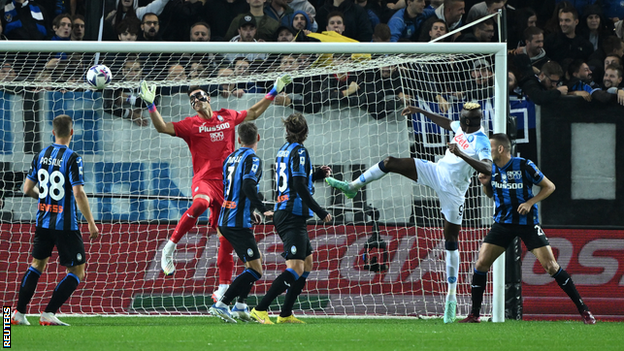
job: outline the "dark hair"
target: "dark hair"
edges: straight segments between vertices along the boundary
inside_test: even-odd
[[[253,145],[257,140],[258,131],[258,127],[252,122],[244,122],[239,125],[238,130],[238,134],[241,140],[242,145],[249,146]]]
[[[210,33],[211,29],[211,28],[209,24],[203,21],[199,21],[201,22],[197,22],[191,25],[190,30],[192,31],[193,28],[199,25],[205,26],[208,30]]]
[[[606,61],[606,58],[611,57],[616,57],[618,60],[618,65],[621,65],[622,61],[622,58],[616,54],[607,54],[605,58]],[[603,63],[604,65],[604,61],[603,59]]]
[[[389,41],[391,38],[391,31],[388,25],[384,23],[380,23],[375,26],[373,36],[376,37],[383,42],[384,41]]]
[[[532,41],[533,37],[544,33],[545,32],[541,29],[537,27],[528,27],[524,30],[523,35],[523,39],[525,42]]]
[[[605,72],[610,69],[613,70],[615,70],[620,78],[623,77],[623,70],[622,66],[615,64],[610,64],[605,68]]]
[[[86,23],[85,17],[83,15],[79,14],[76,14],[71,17],[72,21],[72,24],[74,20],[79,19]]]
[[[581,59],[576,59],[569,63],[568,67],[567,68],[567,75],[568,73],[569,77],[573,77],[574,72],[575,73],[578,73],[582,66],[585,62]]]
[[[540,74],[544,74],[545,76],[549,77],[552,75],[558,75],[561,79],[563,76],[563,71],[560,65],[560,64],[555,61],[549,61],[543,65],[541,69]]]
[[[338,16],[342,18],[344,24],[345,20],[343,12],[335,10],[330,12],[329,13],[327,16],[327,22],[329,22],[329,19],[333,17]]]
[[[155,16],[158,20],[159,22],[160,20],[159,16],[156,13],[150,12],[146,13],[145,13],[141,19],[141,23],[145,23],[143,22],[146,16]]]
[[[72,23],[72,17],[71,15],[67,13],[63,13],[58,15],[54,18],[52,23],[53,25],[53,27],[60,27],[60,23],[63,18],[68,18]]]
[[[285,119],[283,123],[286,129],[286,140],[290,143],[302,143],[306,140],[308,133],[308,127],[307,122],[305,118],[302,113],[295,112]]]
[[[436,16],[432,16],[423,23],[419,38],[418,39],[419,42],[428,42],[432,39],[429,33],[435,23],[443,23],[446,29],[446,30],[448,34],[448,27],[445,21],[441,19],[440,19]],[[452,37],[447,37],[450,38]]]
[[[491,18],[490,18],[475,25],[474,29],[479,28],[477,29],[484,30],[485,30],[487,26],[494,26],[495,24],[494,20]]]
[[[72,118],[68,115],[58,115],[52,120],[53,129],[55,133],[56,137],[60,137],[62,138],[70,136],[71,131],[73,122],[72,123]]]
[[[124,33],[127,32],[138,35],[140,32],[140,28],[141,22],[135,17],[126,17],[116,25],[115,29],[117,34],[119,35]]]
[[[201,86],[197,85],[193,85],[189,87],[187,93],[190,98],[192,92],[197,90],[201,90],[205,92],[203,88]]]
[[[621,49],[622,47],[622,42],[620,38],[615,35],[611,35],[604,38],[600,46],[607,55],[613,53],[617,50]]]
[[[574,7],[565,7],[561,9],[558,15],[558,16],[563,13],[570,13],[573,15],[573,19],[579,19],[579,15],[577,11]]]
[[[498,133],[490,135],[490,139],[494,140],[497,145],[502,145],[503,147],[506,151],[510,151],[511,147],[511,142],[509,138],[506,134],[502,133]]]
[[[122,1],[118,1],[115,17],[113,18],[112,23],[116,25],[119,24],[123,20],[131,18],[134,18],[140,21],[137,16],[136,13],[136,9],[132,6],[130,6],[129,10],[126,12],[123,11],[123,3]]]

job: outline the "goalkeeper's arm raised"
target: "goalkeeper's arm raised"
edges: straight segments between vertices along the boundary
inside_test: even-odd
[[[140,89],[139,97],[148,104],[148,108],[151,120],[155,128],[159,133],[164,133],[175,137],[175,129],[173,123],[169,122],[165,123],[162,117],[155,107],[154,103],[156,92],[156,85],[154,84],[149,85],[146,81],[142,81]]]
[[[288,74],[283,74],[277,78],[271,90],[266,94],[264,98],[255,104],[247,110],[247,116],[244,121],[252,121],[256,119],[265,111],[275,98],[275,96],[281,92],[288,83],[289,85],[292,81],[292,77]]]

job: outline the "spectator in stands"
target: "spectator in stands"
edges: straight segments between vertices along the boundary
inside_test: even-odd
[[[288,4],[289,0],[272,0],[264,6],[264,12],[265,14],[279,22],[280,22],[283,17],[294,12],[294,11]]]
[[[116,0],[116,8],[108,13],[104,21],[109,24],[106,28],[110,28],[111,33],[105,37],[112,36],[112,31],[115,27],[117,23],[121,22],[124,18],[131,17],[137,18],[139,21],[143,21],[143,17],[148,13],[152,13],[157,16],[161,14],[165,6],[171,0],[154,0],[145,6],[139,7],[137,0]]]
[[[190,29],[190,41],[195,42],[201,42],[210,41],[211,37],[211,30],[209,24],[203,22],[199,22],[192,25]]]
[[[465,12],[465,4],[464,0],[445,0],[444,3],[435,10],[435,13],[438,18],[444,20],[447,25],[449,31],[452,31],[458,28],[462,25],[462,17]]]
[[[240,14],[249,12],[250,7],[246,0],[213,0],[205,2],[202,16],[210,25],[212,29],[212,41],[223,41],[228,40],[231,38],[226,39],[226,34],[233,20]],[[232,36],[236,35],[235,30]]]
[[[472,26],[472,32],[460,36],[457,40],[459,42],[491,42],[494,35],[494,21],[491,19],[489,19]]]
[[[17,77],[12,65],[8,63],[3,63],[0,67],[0,81],[3,82],[9,82],[14,81]]]
[[[344,15],[339,11],[334,11],[328,14],[327,22],[326,31],[333,31],[341,35],[347,36],[343,34],[345,33],[346,27],[344,19]]]
[[[417,36],[422,25],[427,19],[435,15],[435,12],[431,10],[424,11],[425,4],[425,0],[406,0],[406,7],[398,10],[389,21],[388,25],[391,31],[391,42],[397,42],[401,39],[416,41]]]
[[[267,0],[247,0],[249,4],[249,13],[244,13],[236,16],[230,25],[226,35],[226,39],[232,41],[231,39],[235,37],[240,28],[240,23],[242,18],[250,15],[255,18],[256,33],[255,38],[259,41],[270,41],[274,40],[276,34],[275,34],[280,25],[279,22],[264,12],[264,5]]]
[[[605,38],[613,35],[614,28],[613,23],[604,17],[601,7],[597,3],[586,7],[585,12],[584,12],[579,24],[579,35],[583,37],[593,44],[594,51],[599,50],[599,48]]]
[[[368,1],[369,0],[355,0],[355,3],[359,6],[363,7],[367,13],[371,26],[374,29],[380,22],[380,20],[378,16],[372,9],[368,8],[367,9]]]
[[[228,98],[231,96],[238,98],[242,97],[245,93],[243,89],[238,89],[235,83],[223,83],[219,85],[216,91],[217,94],[224,98]],[[223,67],[218,70],[217,77],[222,78],[234,77],[234,70],[228,67]],[[211,89],[211,97],[215,93],[215,89]]]
[[[276,41],[279,42],[291,42],[295,41],[295,36],[291,27],[287,26],[280,26],[277,31],[277,36]]]
[[[470,23],[478,19],[488,15],[496,13],[504,7],[507,1],[508,0],[487,0],[478,3],[472,6],[466,17],[466,23]],[[493,17],[494,21],[497,21],[498,17]]]
[[[209,75],[215,74],[219,65],[225,62],[224,55],[212,53],[206,54],[186,54],[182,56],[187,62],[200,61],[203,68],[208,72],[213,72]],[[190,33],[189,37],[191,42],[206,42],[211,41],[211,28],[209,24],[205,22],[197,22],[190,27]]]
[[[72,25],[71,40],[74,41],[82,41],[84,37],[85,31],[85,19],[83,15],[77,14],[72,16]]]
[[[117,37],[119,41],[136,41],[138,37],[141,32],[141,24],[139,20],[133,17],[123,19],[116,27]]]
[[[174,81],[185,81],[187,78],[184,67],[182,65],[178,64],[172,64],[168,69],[167,80]]]
[[[607,67],[613,64],[614,64],[618,66],[622,66],[622,57],[614,54],[610,54],[612,55],[606,55],[608,56],[604,59],[603,70],[606,70]]]
[[[54,35],[51,40],[71,40],[72,24],[71,16],[68,14],[60,14],[54,18],[52,25],[52,30],[53,28]]]
[[[286,85],[283,91],[277,95],[274,101],[274,105],[291,107],[299,111],[306,111],[311,112],[311,106],[315,103],[309,99],[312,91],[311,88],[311,77],[298,77],[293,79],[292,84]],[[279,59],[279,66],[276,70],[281,73],[295,72],[301,68],[301,63],[298,58],[298,57],[292,54],[284,54]],[[309,105],[309,109],[305,107]],[[320,109],[320,103],[318,105]]]
[[[244,57],[239,57],[234,60],[233,64],[233,68],[234,76],[239,77],[244,77],[248,76],[250,72],[251,62]],[[242,90],[246,93],[263,93],[265,89],[260,87],[254,82],[241,82],[236,84],[236,89]]]
[[[587,101],[591,101],[592,97],[592,91],[594,90],[590,84],[592,83],[592,72],[587,64],[581,60],[578,59],[571,62],[568,66],[566,77],[568,80],[566,84],[568,88],[568,95],[574,95],[583,97]]]
[[[620,89],[620,86],[622,82],[622,67],[618,65],[610,65],[605,69],[605,73],[603,77],[603,83],[600,87],[593,90],[591,95],[593,99],[603,103],[614,101],[614,100],[621,105],[624,105],[624,90]]]
[[[594,51],[587,62],[591,69],[595,73],[594,77],[599,78],[597,81],[599,84],[604,73],[604,61],[606,57],[610,55],[614,55],[620,57],[624,54],[624,46],[622,42],[616,35],[611,35],[606,37],[601,41],[600,46],[598,50]]]
[[[436,39],[448,33],[446,23],[442,20],[434,16],[430,18],[423,24],[420,36],[418,42],[428,42],[432,40]],[[443,41],[450,41],[452,37],[448,37]]]
[[[281,26],[278,30],[282,30],[281,27],[287,27],[290,28],[296,41],[300,42],[317,41],[307,37],[310,32],[314,32],[312,25],[311,20],[307,13],[297,10],[292,13],[285,16],[281,19]]]
[[[516,15],[512,19],[512,23],[513,27],[509,31],[509,38],[508,42],[511,49],[515,49],[520,47],[525,46],[524,37],[524,32],[527,28],[531,27],[535,27],[537,22],[537,16],[534,10],[529,7],[525,7],[516,11]]]
[[[520,81],[519,84],[522,90],[535,104],[540,105],[546,104],[557,99],[562,95],[566,95],[568,92],[568,87],[564,85],[560,85],[560,81],[563,77],[563,71],[560,65],[555,61],[550,61],[543,65],[541,70],[538,76],[533,75],[529,60],[527,55],[516,55],[516,58],[525,58],[525,64],[519,64],[518,67],[524,67],[528,66],[532,76],[525,75]]]
[[[543,30],[537,27],[536,26],[525,28],[524,39],[525,46],[517,48],[516,50],[511,50],[512,54],[525,54],[529,57],[535,74],[539,74],[541,68],[549,59],[546,54],[546,52],[543,48],[544,42]]]
[[[623,72],[622,66],[613,64],[605,67],[605,73],[603,79],[603,86],[602,84],[603,89],[615,88],[619,88],[622,82],[622,70]]]
[[[103,106],[106,112],[121,118],[128,119],[138,126],[148,126],[148,120],[142,116],[143,112],[143,103],[140,97],[138,88],[120,88],[116,89],[104,89],[103,96],[104,101]],[[136,86],[138,87],[138,83],[143,77],[143,65],[139,58],[135,57],[130,57],[125,61],[121,72],[117,72],[113,75],[116,80],[123,81],[137,82]]]
[[[316,19],[320,30],[328,27],[329,14],[338,11],[342,13],[345,30],[342,34],[343,35],[361,42],[369,42],[372,40],[373,28],[370,23],[366,10],[360,6],[356,5],[352,0],[325,0],[325,3],[319,8],[317,8],[317,14]]]
[[[191,25],[200,21],[205,21],[204,17],[201,15],[203,11],[203,1],[199,0],[174,0],[168,2],[159,17],[161,30],[160,31],[160,35],[163,41],[184,41],[188,40],[188,35]]]
[[[239,34],[231,39],[230,42],[255,42],[259,41],[255,39],[257,32],[256,19],[252,14],[248,13],[238,19],[238,32]],[[229,53],[224,56],[229,62],[233,62],[238,57],[246,57],[250,61],[261,60],[265,60],[268,56],[265,54],[256,54],[250,53],[246,54],[238,53]]]
[[[374,29],[373,36],[373,42],[390,42],[391,38],[391,33],[390,29],[387,24],[383,23],[379,23]]]
[[[576,59],[580,59],[584,61],[588,60],[593,51],[593,45],[586,39],[576,34],[576,29],[579,23],[578,14],[574,8],[562,8],[559,14],[559,31],[549,35],[545,38],[544,47],[550,58],[561,64],[565,58]]]
[[[49,32],[48,22],[44,14],[45,9],[35,1],[21,0],[8,0],[5,5],[1,15],[2,26],[4,29],[4,34],[8,40],[43,40],[48,38]]]
[[[559,16],[562,9],[567,8],[565,9],[573,8],[569,1],[562,1],[557,3],[556,3],[551,16],[546,22],[542,28],[538,22],[537,26],[544,29],[545,38],[546,36],[547,38],[550,34],[560,32],[560,20]],[[540,20],[538,15],[538,21]]]
[[[143,19],[141,25],[142,34],[138,37],[137,41],[161,41],[160,28],[160,24],[159,19],[157,15],[153,13],[148,13],[143,16]]]

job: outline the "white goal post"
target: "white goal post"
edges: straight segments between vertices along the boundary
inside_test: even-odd
[[[25,170],[35,154],[25,147],[28,132],[38,134],[43,145],[50,141],[50,115],[69,109],[98,122],[81,123],[76,140],[88,166],[86,187],[98,220],[104,222],[103,234],[114,233],[106,244],[87,244],[87,254],[100,260],[88,262],[87,280],[60,312],[113,314],[140,313],[191,314],[204,311],[206,293],[214,288],[217,241],[204,224],[185,236],[186,249],[179,250],[177,258],[181,276],[165,280],[158,268],[160,248],[174,227],[169,221],[176,221],[188,202],[191,172],[188,149],[182,141],[157,134],[150,125],[133,124],[126,118],[115,119],[103,111],[101,92],[91,92],[84,80],[40,81],[15,79],[0,81],[3,119],[0,123],[0,134],[5,138],[0,161],[11,165],[12,171]],[[368,106],[381,102],[360,98],[357,105],[346,106],[327,97],[316,111],[303,110],[311,127],[307,145],[315,164],[334,164],[344,178],[352,177],[386,156],[410,157],[419,154],[421,145],[430,146],[427,157],[433,160],[445,147],[448,135],[437,131],[430,135],[431,124],[418,116],[400,116],[400,107],[409,104],[434,105],[448,103],[451,109],[442,111],[453,117],[457,107],[470,93],[441,95],[427,89],[454,79],[453,85],[462,85],[478,67],[491,67],[492,78],[485,83],[494,94],[486,99],[490,132],[505,133],[507,116],[507,51],[505,43],[318,43],[140,42],[6,41],[2,44],[4,59],[21,56],[61,57],[63,53],[92,53],[84,64],[106,63],[106,53],[155,55],[160,53],[196,55],[244,53],[268,55],[262,61],[289,54],[313,59],[303,68],[289,73],[299,79],[340,73],[373,77],[379,68],[397,69],[403,95],[410,101],[395,99],[393,111],[375,110],[376,117]],[[315,197],[320,204],[342,215],[342,220],[330,228],[313,222],[314,245],[325,249],[319,253],[319,267],[307,284],[308,299],[300,303],[300,310],[311,315],[401,315],[440,316],[440,298],[445,292],[444,270],[439,263],[444,261],[436,195],[398,176],[391,175],[367,187],[367,196],[351,203],[319,182]],[[2,284],[4,301],[17,301],[17,283],[26,267],[35,204],[16,193],[4,199],[4,211],[11,211],[11,218],[0,223],[4,243],[0,248],[0,262],[10,268]],[[191,85],[273,81],[280,72],[273,68],[240,76],[219,77],[215,74],[192,80],[152,79],[161,88],[180,88],[159,99],[158,107],[165,119],[175,121],[192,114],[183,87]],[[460,285],[464,283],[458,314],[468,314],[470,303],[469,281],[484,229],[491,223],[492,206],[475,188],[466,205],[473,215],[463,231],[471,233],[469,249],[462,258]],[[257,121],[262,137],[258,155],[263,159],[265,171],[260,190],[272,194],[272,165],[276,150],[284,141],[280,121],[294,110],[287,105],[270,107]],[[504,255],[494,263],[490,303],[493,322],[504,322]],[[269,285],[279,267],[278,239],[268,226],[262,228],[259,245],[267,259],[264,279]],[[371,231],[387,242],[383,252],[390,255],[382,272],[362,269],[362,253],[369,247]],[[264,95],[252,92],[240,97],[215,95],[212,104],[218,108],[246,109]],[[110,88],[137,87],[136,81],[115,79]],[[32,108],[43,117],[29,125],[24,117]],[[51,264],[53,270],[45,286],[50,287],[62,269]],[[23,88],[30,93],[12,94],[5,92]],[[131,297],[115,289],[132,290]],[[108,299],[108,294],[119,294],[118,299]],[[33,304],[41,304],[42,297],[35,297]],[[360,90],[369,82],[359,81]],[[392,184],[391,189],[384,189],[382,184]],[[447,67],[461,67],[457,73]],[[31,69],[23,63],[20,70]],[[267,286],[259,284],[258,293]]]

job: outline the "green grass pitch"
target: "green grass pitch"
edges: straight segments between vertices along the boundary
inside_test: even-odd
[[[599,322],[595,325],[584,325],[580,320],[551,322],[525,321],[508,321],[501,323],[461,324],[457,323],[446,325],[439,319],[353,319],[331,318],[300,318],[308,324],[302,325],[262,325],[254,323],[225,324],[215,317],[65,317],[59,318],[73,326],[69,327],[38,326],[38,317],[30,316],[31,326],[12,326],[12,348],[18,350],[56,350],[63,351],[80,350],[247,350],[343,350],[347,351],[378,350],[386,351],[395,350],[537,350],[541,351],[560,350],[624,350],[624,323]]]

